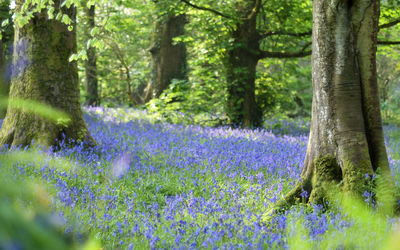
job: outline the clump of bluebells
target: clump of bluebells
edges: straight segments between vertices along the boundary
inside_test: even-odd
[[[265,220],[264,214],[272,205],[291,189],[299,178],[308,140],[307,134],[277,135],[267,130],[253,130],[176,125],[164,123],[154,123],[147,119],[144,111],[121,109],[87,108],[85,118],[89,128],[98,145],[92,149],[79,144],[71,149],[64,140],[59,151],[47,152],[48,159],[63,159],[68,161],[67,167],[59,168],[45,162],[38,167],[25,163],[9,169],[16,175],[37,179],[46,184],[53,195],[52,211],[65,219],[65,232],[73,231],[84,232],[100,240],[105,248],[160,248],[195,249],[206,248],[243,249],[286,248],[296,233],[290,223],[300,219],[307,233],[305,240],[317,245],[327,233],[333,230],[345,234],[347,228],[351,228],[353,222],[339,211],[325,211],[319,206],[299,206]],[[399,171],[399,162],[390,155],[399,149],[399,144],[388,140],[390,163],[395,177]]]

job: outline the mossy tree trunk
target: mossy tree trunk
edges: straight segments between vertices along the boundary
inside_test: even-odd
[[[183,42],[174,43],[173,39],[184,34],[184,27],[187,21],[186,15],[184,14],[174,15],[176,14],[171,14],[160,18],[154,25],[152,36],[152,44],[150,50],[152,61],[152,68],[150,84],[147,90],[148,95],[144,97],[144,101],[148,101],[151,97],[158,98],[169,85],[173,79],[184,80],[187,78],[187,68],[186,47]]]
[[[96,55],[96,51],[95,47],[91,46],[92,47],[86,48],[87,58],[85,62],[85,66],[86,88],[86,105],[92,106],[96,106],[100,105],[100,102],[98,92],[98,81],[97,74]],[[95,27],[95,5],[91,5],[90,7],[84,7],[85,11],[86,24],[87,34],[87,40],[94,38],[90,35],[90,31]]]
[[[13,34],[14,32],[12,22],[12,17],[9,6],[11,1],[2,1],[0,4],[0,23],[8,19],[9,23],[2,32],[0,42],[0,98],[6,98],[8,95],[10,87],[11,67],[12,46],[13,42]],[[3,118],[6,112],[6,107],[0,107],[0,117]]]
[[[231,124],[235,126],[250,127],[258,127],[262,125],[262,117],[263,113],[256,101],[255,92],[256,69],[259,58],[259,41],[262,39],[256,27],[256,15],[253,15],[250,19],[245,19],[241,22],[237,24],[231,35],[233,39],[232,45],[228,50],[226,61],[227,99],[226,108],[226,112]],[[255,4],[255,0],[249,0],[245,3],[248,5],[242,7],[240,11],[242,16],[248,16]]]
[[[32,100],[62,111],[69,115],[71,122],[67,124],[57,124],[34,113],[25,111],[10,104],[0,132],[0,145],[30,145],[32,140],[44,146],[57,145],[56,139],[61,139],[63,134],[69,139],[86,142],[90,144],[94,142],[84,122],[79,100],[79,86],[76,62],[69,62],[70,54],[76,52],[76,30],[69,31],[67,26],[59,21],[47,19],[47,12],[36,13],[30,21],[22,27],[16,27],[14,41],[13,66],[13,76],[10,94],[10,101],[17,99]],[[75,23],[76,11],[73,7],[68,9],[63,7],[62,12],[68,15]],[[23,4],[25,0],[16,0],[16,11]],[[54,1],[54,6],[60,6],[61,0]]]
[[[309,195],[307,200],[313,203],[323,203],[326,197],[327,183],[339,184],[343,191],[357,197],[361,198],[368,180],[367,176],[378,175],[385,189],[390,191],[394,188],[384,142],[379,102],[376,69],[376,51],[379,11],[379,0],[335,0],[314,0],[313,7],[313,30],[312,63],[313,95],[311,128],[306,156],[301,176],[301,180],[291,192],[276,205],[280,207],[292,204],[305,190]]]

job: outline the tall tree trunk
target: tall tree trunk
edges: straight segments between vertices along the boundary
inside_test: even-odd
[[[173,39],[184,34],[184,27],[187,21],[185,14],[175,15],[172,14],[159,20],[155,23],[152,35],[152,44],[150,50],[152,61],[152,74],[150,83],[147,89],[147,93],[152,93],[153,96],[149,95],[143,99],[146,101],[152,97],[158,98],[169,85],[173,79],[177,79],[182,80],[186,79],[187,70],[186,51],[185,43],[181,42],[174,44]]]
[[[8,95],[10,87],[11,68],[10,64],[11,60],[11,49],[13,41],[13,32],[14,32],[12,23],[12,16],[10,12],[10,8],[9,7],[10,1],[2,1],[0,4],[0,23],[8,19],[10,22],[2,32],[0,42],[0,98],[6,98]],[[0,117],[3,118],[6,112],[6,107],[0,107]]]
[[[258,56],[260,36],[256,28],[256,19],[255,17],[237,25],[236,30],[233,31],[232,35],[233,41],[232,48],[228,51],[226,61],[227,96],[226,111],[231,123],[235,126],[250,127],[257,127],[262,125],[262,111],[256,101],[255,94],[255,84],[256,68],[259,58]]]
[[[13,67],[13,76],[10,94],[10,101],[18,99],[31,100],[45,104],[68,114],[71,120],[68,124],[59,124],[10,104],[0,132],[0,144],[15,145],[30,145],[32,140],[44,146],[57,145],[56,139],[62,139],[63,133],[66,138],[93,144],[94,142],[85,124],[79,102],[79,84],[76,62],[69,62],[70,54],[76,52],[76,30],[69,31],[67,25],[55,20],[49,20],[45,11],[36,14],[24,27],[16,27],[14,44]],[[68,8],[62,7],[62,13],[68,15],[75,23],[76,11],[74,7]],[[24,4],[25,0],[16,0],[16,11]],[[55,0],[53,6],[60,6],[61,0]]]
[[[393,190],[393,182],[390,173],[389,165],[384,142],[379,102],[376,69],[376,51],[379,11],[379,0],[332,1],[328,0],[314,0],[313,13],[313,36],[312,63],[313,95],[311,128],[307,152],[301,176],[301,181],[296,186],[277,206],[283,206],[293,203],[304,190],[308,192],[310,202],[317,203],[322,203],[326,197],[328,183],[334,182],[340,184],[344,191],[360,198],[365,190],[365,185],[368,180],[366,176],[378,175],[379,184],[383,185],[385,190],[389,193]]]
[[[86,104],[90,106],[98,106],[100,103],[98,92],[98,81],[97,74],[96,55],[96,51],[95,47],[91,46],[91,47],[86,49],[87,55],[87,60],[85,63],[86,90],[87,93]],[[95,27],[95,5],[93,5],[89,8],[85,7],[86,17],[87,22],[86,23],[88,33],[87,38],[88,40],[94,38],[90,35],[90,31]]]

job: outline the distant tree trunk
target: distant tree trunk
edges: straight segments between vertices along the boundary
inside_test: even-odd
[[[30,145],[32,140],[44,146],[57,145],[56,139],[62,139],[63,133],[66,138],[93,144],[94,142],[85,124],[79,102],[79,84],[76,62],[69,62],[70,54],[76,52],[76,30],[69,31],[67,26],[56,20],[49,20],[47,16],[47,10],[36,14],[24,27],[16,27],[13,60],[13,76],[10,94],[10,102],[16,99],[33,100],[63,111],[69,115],[72,121],[68,124],[57,124],[38,115],[13,106],[9,105],[0,133],[0,145]],[[68,9],[63,7],[62,12],[68,15],[75,23],[76,11],[73,7]],[[25,0],[16,0],[16,11],[24,4]],[[55,0],[53,5],[59,7],[61,0]]]
[[[87,94],[86,101],[86,105],[93,106],[98,106],[100,103],[98,92],[98,80],[97,76],[96,53],[96,49],[92,46],[86,49],[88,59],[85,63],[86,90]],[[85,7],[86,17],[87,22],[86,22],[88,34],[87,32],[87,40],[94,38],[90,35],[90,31],[95,27],[95,5],[93,5],[89,8]]]
[[[262,125],[262,112],[260,106],[257,104],[255,96],[255,88],[256,68],[259,58],[258,54],[259,50],[259,43],[260,37],[256,27],[256,15],[254,17],[241,23],[237,24],[236,30],[231,34],[233,41],[231,48],[227,53],[226,64],[227,93],[228,93],[226,108],[227,115],[234,126],[251,127],[258,127]],[[246,8],[246,10],[251,10],[250,8]],[[251,2],[255,2],[252,0],[248,1]]]
[[[322,203],[326,197],[328,185],[333,183],[340,184],[342,190],[360,198],[366,188],[367,176],[377,175],[380,183],[390,195],[394,188],[384,142],[378,92],[376,68],[376,51],[379,11],[379,0],[334,1],[328,0],[314,0],[313,15],[313,36],[312,59],[313,96],[311,128],[307,152],[301,176],[301,181],[284,199],[279,202],[278,206],[293,204],[296,199],[300,197],[304,189],[309,195],[308,201],[315,203]]]
[[[185,43],[181,42],[174,44],[173,39],[184,34],[184,27],[187,21],[185,14],[175,15],[172,14],[157,21],[154,26],[152,36],[152,44],[150,50],[152,61],[152,67],[151,80],[146,93],[152,93],[153,96],[149,95],[145,96],[145,101],[153,97],[158,98],[169,85],[173,79],[177,79],[182,80],[186,79],[187,70],[186,51]]]
[[[10,73],[11,69],[10,65],[11,59],[11,49],[13,41],[13,28],[11,15],[9,7],[10,1],[4,1],[0,3],[0,23],[8,19],[10,22],[6,28],[6,29],[2,31],[2,37],[0,40],[0,98],[7,98],[10,87],[10,78],[11,74]],[[3,118],[6,112],[6,107],[0,107],[0,117]]]
[[[257,127],[262,126],[263,118],[263,111],[257,102],[255,96],[255,89],[256,67],[259,60],[265,58],[295,58],[307,56],[311,54],[311,50],[306,50],[310,43],[306,43],[301,50],[293,52],[291,51],[266,51],[260,47],[262,40],[268,37],[278,35],[286,35],[298,37],[302,37],[310,34],[312,32],[303,32],[299,33],[282,31],[257,31],[257,20],[260,20],[259,15],[264,5],[265,1],[259,0],[247,0],[235,1],[234,6],[236,13],[232,14],[228,14],[206,6],[197,5],[196,1],[184,0],[179,0],[188,6],[202,11],[206,11],[225,19],[229,20],[228,25],[230,32],[228,40],[232,41],[226,48],[225,63],[227,85],[227,101],[225,107],[225,111],[230,121],[233,126],[250,127]]]

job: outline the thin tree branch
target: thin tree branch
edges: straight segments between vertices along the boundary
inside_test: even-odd
[[[400,41],[384,41],[378,40],[377,43],[379,45],[400,45]]]
[[[270,37],[268,36],[282,35],[298,37],[310,36],[312,34],[312,30],[309,30],[309,31],[297,33],[284,31],[270,31],[263,34],[262,35],[263,38]]]
[[[307,46],[308,47],[313,43],[309,42],[300,50],[296,52],[279,52],[267,51],[263,51],[259,54],[259,58],[261,59],[266,58],[298,58],[305,57],[311,55],[312,51],[310,50],[306,50]],[[400,45],[400,41],[378,41],[377,44],[380,45]]]
[[[265,51],[261,51],[260,55],[259,53],[259,57],[260,59],[267,58],[298,58],[305,57],[311,55],[311,50],[306,50],[312,43],[310,42],[306,44],[305,44],[302,49],[296,52],[279,52]]]
[[[380,25],[379,24],[379,29],[389,28],[396,25],[396,24],[400,23],[400,18],[399,18],[397,19],[396,19],[390,22]]]
[[[256,0],[255,5],[251,12],[246,19],[249,20],[253,19],[258,13],[260,9],[262,4],[261,3],[262,1],[260,0]]]
[[[256,0],[255,5],[252,10],[250,14],[245,18],[236,18],[220,12],[214,9],[213,9],[206,7],[196,5],[192,3],[188,0],[179,0],[182,2],[196,9],[197,9],[210,12],[222,17],[230,19],[249,20],[250,20],[256,16],[259,12],[260,9],[262,5],[262,0]]]
[[[296,32],[278,31],[270,31],[263,34],[262,37],[265,38],[271,36],[282,35],[298,37],[302,37],[312,35],[312,30],[308,30],[310,31],[295,33]],[[379,29],[382,29],[389,28],[396,25],[396,24],[400,23],[400,18],[399,18],[379,26]]]
[[[182,2],[196,9],[197,9],[210,12],[222,17],[230,19],[232,19],[234,18],[230,16],[222,13],[216,10],[209,8],[196,5],[187,0],[179,0]]]

